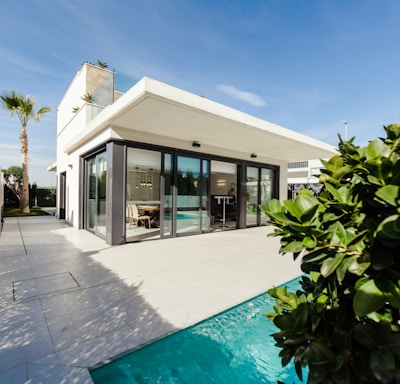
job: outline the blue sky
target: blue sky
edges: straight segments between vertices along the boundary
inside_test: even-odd
[[[348,121],[348,137],[356,136],[356,144],[362,145],[384,133],[382,126],[400,121],[400,66],[399,31],[400,1],[393,0],[104,0],[3,0],[0,16],[0,93],[14,90],[34,97],[38,107],[51,106],[54,112],[44,117],[41,123],[30,122],[28,129],[30,148],[30,181],[44,186],[55,185],[55,176],[45,170],[56,158],[56,109],[69,84],[83,62],[105,61],[109,67],[136,77],[148,76],[334,145],[338,143],[337,133],[344,135],[343,119]],[[0,164],[2,168],[21,164],[19,148],[19,121],[2,108],[0,114]]]

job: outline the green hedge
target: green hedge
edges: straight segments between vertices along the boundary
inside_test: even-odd
[[[34,183],[30,188],[30,207],[36,206],[43,207],[56,207],[56,188],[45,188],[37,187]],[[19,207],[19,201],[18,199],[9,188],[5,186],[4,191],[4,204],[6,208],[15,208]]]

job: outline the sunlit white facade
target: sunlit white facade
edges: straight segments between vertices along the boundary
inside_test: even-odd
[[[76,75],[58,107],[57,148],[58,189],[57,216],[77,227],[91,231],[104,238],[108,244],[120,244],[131,241],[171,237],[263,225],[266,220],[258,206],[268,203],[271,198],[287,199],[288,162],[329,157],[336,152],[331,146],[298,133],[241,112],[202,97],[149,78],[142,78],[123,92],[118,92],[118,74],[86,63]]]

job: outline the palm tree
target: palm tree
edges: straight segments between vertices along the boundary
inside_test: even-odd
[[[97,64],[100,68],[104,68],[104,69],[108,68],[108,64],[105,62],[99,61],[101,60],[97,60]]]
[[[42,116],[46,113],[51,111],[51,107],[43,107],[36,111],[34,110],[35,102],[30,97],[19,94],[15,92],[12,92],[7,95],[0,95],[0,97],[4,103],[5,107],[10,111],[12,115],[16,114],[21,122],[22,130],[20,136],[22,160],[22,185],[23,191],[20,200],[20,208],[21,212],[28,213],[30,212],[29,207],[29,184],[28,161],[28,147],[27,124],[30,119],[34,118],[36,122],[39,122]]]

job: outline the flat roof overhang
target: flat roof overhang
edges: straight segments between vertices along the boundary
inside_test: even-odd
[[[107,128],[116,127],[138,131],[191,143],[195,140],[201,144],[247,154],[254,153],[258,156],[288,162],[302,160],[317,159],[330,157],[337,153],[336,149],[332,146],[304,135],[239,111],[199,96],[149,78],[145,77],[115,102],[106,108],[97,116],[74,138],[63,148],[67,152],[72,152]]]

